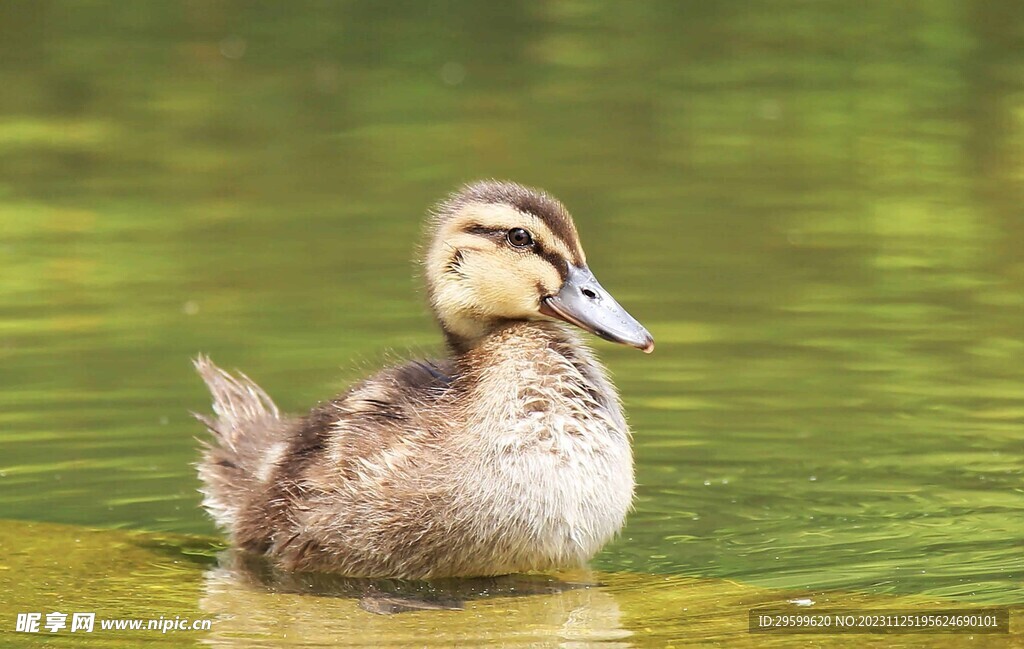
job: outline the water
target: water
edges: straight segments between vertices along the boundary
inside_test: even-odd
[[[620,612],[613,640],[629,643],[678,631],[693,640],[721,641],[723,625],[684,625],[683,607],[713,615],[697,594],[727,590],[732,625],[744,623],[749,602],[803,593],[855,602],[919,601],[1009,605],[1024,604],[1024,369],[1024,56],[1024,11],[1017,2],[939,3],[537,3],[362,4],[102,3],[7,2],[0,6],[0,505],[0,518],[77,526],[69,528],[12,523],[3,549],[13,573],[54,577],[24,557],[71,550],[73,529],[112,528],[168,538],[173,551],[140,558],[103,556],[102,571],[128,570],[122,616],[150,617],[152,571],[168,570],[172,602],[188,611],[223,611],[209,578],[211,558],[175,573],[181,543],[208,546],[215,531],[199,507],[193,467],[200,427],[187,416],[209,401],[188,360],[199,351],[253,376],[288,410],[302,410],[391,359],[436,353],[440,344],[413,274],[424,209],[460,183],[477,177],[503,177],[546,187],[574,211],[594,273],[658,340],[653,357],[594,341],[620,388],[636,434],[638,504],[623,535],[592,563]],[[21,581],[2,608],[8,619],[30,600],[46,608],[37,582]],[[564,639],[524,612],[523,642]],[[230,592],[226,596],[282,616],[276,599]],[[391,629],[436,624],[418,613]],[[564,610],[604,611],[586,597]],[[559,620],[539,597],[520,600]],[[102,579],[78,587],[98,599]]]

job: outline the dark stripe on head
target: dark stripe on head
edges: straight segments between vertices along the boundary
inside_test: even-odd
[[[521,250],[538,255],[554,267],[564,282],[568,274],[568,260],[564,260],[561,255],[545,249],[539,241],[534,240],[533,244],[527,248]],[[462,229],[467,233],[488,238],[500,244],[505,242],[508,234],[506,229],[489,227],[478,224],[474,224]],[[461,251],[457,254],[460,256],[459,264],[461,260]]]
[[[446,272],[455,274],[465,278],[465,276],[462,265],[465,261],[465,253],[461,250],[457,250],[446,265]]]
[[[541,245],[535,243],[534,252],[540,256],[555,268],[563,282],[564,282],[568,275],[568,261],[563,259],[560,255],[543,249]]]
[[[544,222],[556,237],[560,239],[572,253],[571,263],[581,267],[584,263],[584,256],[581,250],[576,229],[571,216],[559,201],[541,190],[527,187],[510,182],[488,180],[476,182],[464,187],[438,208],[440,213],[452,213],[468,203],[505,204],[525,213],[535,216]]]
[[[507,229],[489,227],[478,224],[474,224],[467,227],[463,228],[464,232],[497,240],[505,237],[507,233]]]

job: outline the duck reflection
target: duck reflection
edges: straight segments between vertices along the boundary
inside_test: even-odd
[[[220,556],[219,564],[205,573],[205,589],[199,607],[216,621],[213,632],[205,641],[214,646],[265,646],[385,645],[437,643],[445,645],[492,642],[535,645],[598,641],[616,646],[632,634],[621,625],[622,614],[614,596],[601,586],[588,570],[555,576],[539,575],[513,575],[501,577],[420,581],[352,579],[328,574],[277,571],[265,558],[229,549]]]

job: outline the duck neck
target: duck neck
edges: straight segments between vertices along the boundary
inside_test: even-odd
[[[453,355],[460,356],[468,353],[479,346],[491,336],[508,325],[511,321],[505,320],[498,320],[490,321],[462,319],[453,322],[437,319],[445,337],[446,343]]]
[[[483,402],[492,403],[492,397],[500,400],[506,397],[532,402],[538,398],[548,404],[557,403],[565,410],[582,415],[579,409],[600,411],[607,415],[617,430],[627,430],[614,386],[610,383],[602,366],[576,332],[565,325],[551,321],[514,320],[497,326],[476,341],[456,340],[455,345],[471,345],[467,350],[459,353],[459,347],[452,346],[459,375],[467,378],[467,385],[483,386]],[[498,411],[503,408],[495,404]]]
[[[518,362],[525,356],[521,353],[530,349],[552,351],[570,360],[591,364],[595,363],[595,359],[576,333],[564,324],[545,320],[523,320],[501,319],[468,334],[465,329],[457,332],[444,328],[447,344],[453,356],[460,358],[474,358],[487,357],[490,364],[506,357],[513,358]]]

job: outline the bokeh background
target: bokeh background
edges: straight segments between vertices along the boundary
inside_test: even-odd
[[[606,287],[652,331],[659,345],[652,356],[594,341],[616,378],[634,427],[639,486],[637,506],[622,537],[593,562],[597,570],[729,580],[764,587],[927,595],[959,602],[1020,604],[1024,595],[1024,4],[1009,0],[685,2],[628,3],[578,0],[399,2],[72,2],[6,0],[0,14],[0,518],[210,535],[215,531],[200,508],[193,468],[201,429],[187,413],[209,407],[189,362],[198,351],[251,375],[288,410],[303,410],[387,361],[440,352],[440,341],[420,292],[414,260],[425,209],[461,183],[481,177],[509,178],[551,190],[574,212],[593,268]]]

